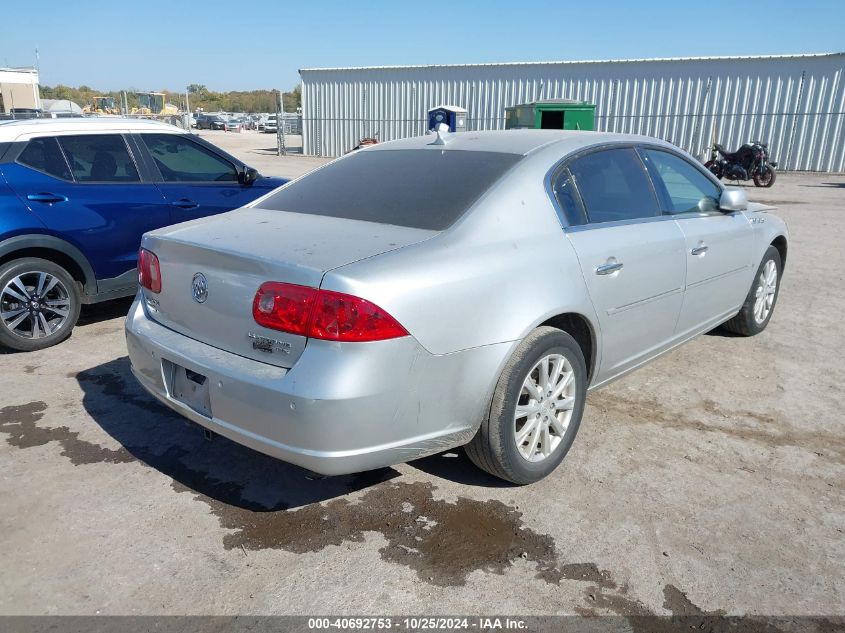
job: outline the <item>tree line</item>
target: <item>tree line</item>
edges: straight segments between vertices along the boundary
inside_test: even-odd
[[[200,108],[207,112],[274,112],[276,108],[276,92],[269,90],[237,91],[217,92],[208,90],[204,85],[193,84],[188,87],[188,104],[192,112]],[[40,90],[41,98],[70,100],[82,107],[93,103],[93,96],[105,96],[114,98],[116,104],[122,104],[122,91],[99,91],[88,86],[70,87],[59,84],[55,86],[41,86]],[[284,112],[296,112],[301,105],[301,91],[299,85],[291,91],[282,93]],[[167,101],[185,111],[185,94],[166,90],[159,90],[167,95]],[[126,89],[129,109],[139,106],[135,89]]]

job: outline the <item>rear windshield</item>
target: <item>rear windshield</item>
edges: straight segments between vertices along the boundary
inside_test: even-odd
[[[379,150],[361,152],[330,164],[292,183],[260,203],[260,208],[381,223],[430,230],[444,230],[456,221],[500,176],[521,159],[521,155],[489,152],[418,150]]]

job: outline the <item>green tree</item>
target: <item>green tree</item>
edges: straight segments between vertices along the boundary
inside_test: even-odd
[[[284,110],[287,112],[296,112],[301,106],[301,85],[297,85],[292,92],[284,93],[283,98]]]

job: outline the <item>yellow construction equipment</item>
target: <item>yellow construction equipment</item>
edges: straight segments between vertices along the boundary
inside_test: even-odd
[[[131,114],[138,116],[150,116],[175,115],[179,114],[179,109],[175,106],[165,101],[167,97],[166,93],[147,92],[136,92],[138,99],[138,106],[132,108]]]
[[[121,113],[120,107],[117,105],[113,97],[105,96],[95,96],[91,98],[93,102],[82,109],[87,114],[112,115],[120,115]]]

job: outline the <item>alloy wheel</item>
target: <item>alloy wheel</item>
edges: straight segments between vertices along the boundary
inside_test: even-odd
[[[523,382],[514,415],[513,434],[519,452],[524,459],[531,462],[539,462],[551,456],[559,446],[568,428],[575,404],[576,386],[574,369],[565,356],[558,354],[549,354],[540,359],[528,373]]]
[[[67,321],[71,312],[71,299],[67,288],[55,275],[41,271],[30,271],[18,275],[10,280],[0,292],[0,321],[13,335],[26,339],[40,339],[54,334],[60,330]]]
[[[756,323],[759,325],[765,322],[771,312],[774,303],[778,280],[778,273],[775,261],[769,259],[764,266],[758,278],[758,285],[755,293],[754,316]]]

